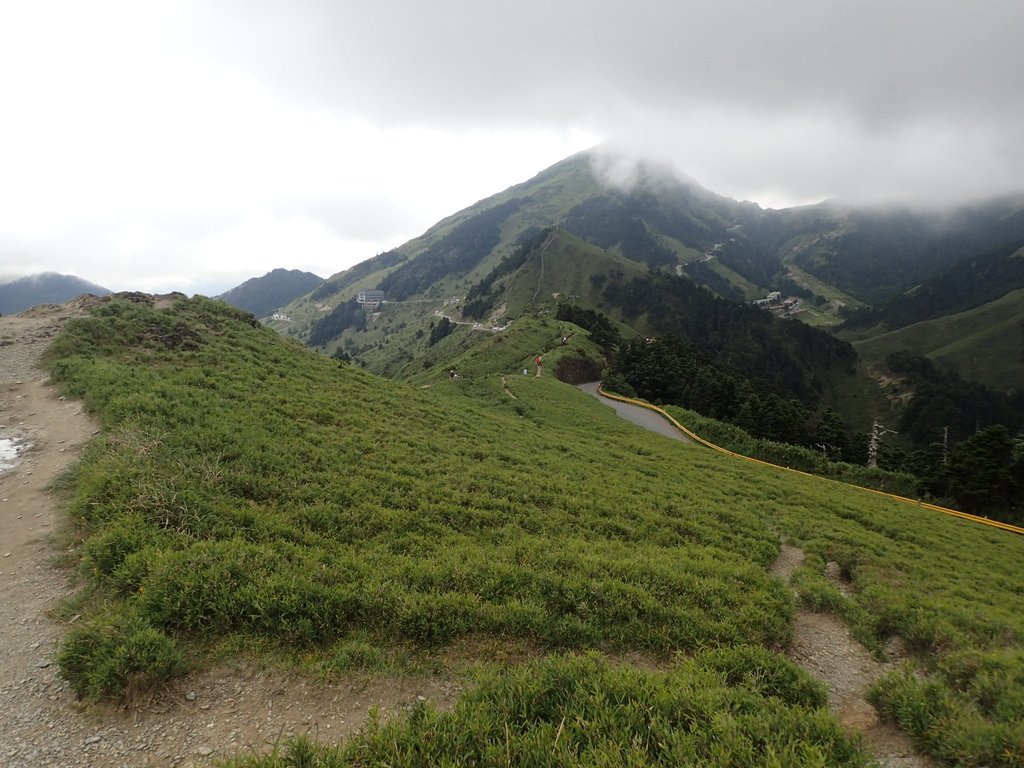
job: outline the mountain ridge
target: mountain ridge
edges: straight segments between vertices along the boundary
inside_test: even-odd
[[[60,304],[84,294],[93,294],[99,296],[110,295],[110,290],[76,276],[52,272],[44,272],[13,279],[0,284],[0,314],[14,314],[40,304]]]
[[[266,317],[275,310],[308,293],[323,282],[323,278],[312,273],[291,269],[277,268],[259,277],[251,278],[215,297],[237,308],[246,310],[258,317]]]

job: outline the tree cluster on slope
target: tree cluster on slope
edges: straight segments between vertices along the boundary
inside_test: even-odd
[[[920,479],[919,489],[935,498],[951,500],[959,509],[1016,524],[1024,524],[1024,440],[1014,440],[1004,425],[994,425],[978,432],[951,449],[937,442],[913,454],[909,463]]]
[[[556,319],[573,323],[589,332],[591,340],[603,350],[605,354],[610,356],[622,343],[621,337],[613,322],[605,314],[571,304],[559,303],[556,310]]]
[[[658,335],[674,334],[689,340],[695,348],[721,365],[760,383],[772,390],[811,404],[818,401],[828,375],[844,375],[856,362],[856,353],[851,345],[825,332],[796,321],[780,320],[751,305],[723,300],[687,279],[652,273],[627,281],[612,279],[604,286],[603,297],[607,304],[618,307],[628,320],[645,316],[647,325]]]
[[[330,313],[313,324],[309,338],[309,344],[314,347],[323,345],[350,329],[357,331],[365,330],[366,326],[365,311],[355,298],[353,298],[340,304]]]
[[[737,425],[756,437],[803,445],[811,444],[810,411],[797,400],[772,391],[705,355],[692,343],[673,334],[652,340],[638,339],[622,344],[615,357],[611,373],[624,379],[640,397],[651,401],[680,405],[710,417]]]
[[[391,300],[400,301],[427,288],[443,278],[461,275],[470,270],[486,257],[501,240],[500,228],[507,218],[520,208],[525,201],[521,199],[513,199],[495,206],[473,216],[457,226],[429,247],[426,251],[390,273],[383,278],[378,287],[386,293]]]
[[[433,326],[428,341],[428,346],[433,346],[442,339],[449,335],[457,328],[456,324],[451,322],[447,317],[442,317],[437,324]]]
[[[901,433],[910,438],[915,446],[925,446],[936,440],[948,427],[950,440],[955,443],[965,439],[980,429],[1001,423],[1014,433],[1024,429],[1024,390],[1015,390],[1008,393],[997,391],[977,382],[965,380],[954,372],[939,369],[930,359],[904,350],[887,355],[886,364],[891,371],[905,376],[914,394],[904,410],[899,425]]]
[[[677,261],[673,251],[658,242],[648,229],[640,211],[633,210],[620,199],[613,197],[596,197],[576,206],[568,214],[565,223],[566,229],[581,238],[604,248],[618,247],[623,256],[634,261],[656,267]]]

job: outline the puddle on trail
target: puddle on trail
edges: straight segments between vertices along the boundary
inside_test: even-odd
[[[0,474],[12,468],[16,465],[18,456],[24,447],[20,440],[12,438],[0,438]]]

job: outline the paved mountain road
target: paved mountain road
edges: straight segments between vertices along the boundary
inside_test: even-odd
[[[599,381],[578,385],[578,388],[596,397],[602,402],[610,406],[623,418],[638,426],[676,440],[693,444],[692,440],[657,413],[641,407],[604,397],[598,393]]]

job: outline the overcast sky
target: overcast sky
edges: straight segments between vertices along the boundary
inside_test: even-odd
[[[442,217],[531,176],[567,155],[606,141],[670,163],[715,192],[773,207],[837,198],[855,202],[952,203],[1024,188],[1024,3],[1020,0],[618,0],[204,0],[172,2],[153,0],[14,0],[0,6],[0,275],[55,271],[78,275],[112,289],[216,293],[275,267],[298,268],[328,276],[417,235]]]

